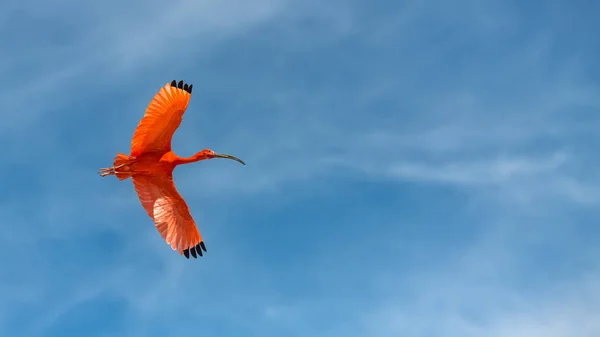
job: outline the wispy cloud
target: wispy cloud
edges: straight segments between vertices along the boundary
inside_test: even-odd
[[[393,164],[387,171],[391,175],[400,178],[419,180],[426,180],[435,182],[465,184],[465,185],[480,184],[486,185],[491,184],[496,185],[505,183],[510,180],[552,171],[565,161],[565,157],[559,153],[547,159],[536,160],[530,158],[500,159],[481,161],[468,161],[464,163],[454,163],[438,165],[424,165],[408,163]]]
[[[202,54],[201,50],[211,48],[211,44],[247,29],[277,15],[285,5],[285,1],[269,0],[250,3],[234,0],[215,3],[182,0],[166,4],[157,1],[128,3],[127,7],[113,1],[82,8],[68,1],[50,5],[41,3],[34,5],[10,3],[4,5],[3,12],[16,13],[2,22],[5,27],[23,26],[19,36],[8,35],[3,38],[2,46],[13,51],[7,56],[7,67],[3,68],[3,77],[12,79],[0,87],[3,93],[0,98],[4,103],[6,116],[2,131],[19,130],[30,122],[38,122],[45,119],[42,113],[54,113],[68,119],[68,104],[78,103],[84,105],[86,101],[97,95],[93,88],[104,87],[103,93],[115,92],[111,88],[134,85],[133,75],[160,64],[170,75],[189,67],[185,64],[194,61],[191,55]],[[36,22],[45,24],[46,30],[39,30]],[[46,60],[42,63],[37,61],[42,57]]]

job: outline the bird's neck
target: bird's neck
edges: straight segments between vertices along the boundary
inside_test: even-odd
[[[175,165],[179,165],[192,163],[200,161],[206,159],[206,156],[202,153],[197,153],[189,157],[181,157],[174,155],[173,156],[171,160],[171,162]]]

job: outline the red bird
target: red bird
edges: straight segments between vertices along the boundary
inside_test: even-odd
[[[235,160],[245,165],[243,161],[231,155],[219,154],[210,149],[203,150],[190,157],[179,157],[171,149],[171,140],[174,133],[181,123],[183,115],[187,108],[192,92],[192,85],[179,81],[174,80],[160,89],[150,102],[133,136],[130,156],[119,152],[116,156],[112,167],[100,169],[100,176],[116,175],[119,180],[132,179],[134,186],[142,205],[148,214],[153,220],[158,231],[167,244],[189,259],[190,254],[195,258],[202,256],[206,249],[205,244],[185,201],[175,188],[172,175],[174,168],[178,165],[191,163],[207,159],[224,158]]]

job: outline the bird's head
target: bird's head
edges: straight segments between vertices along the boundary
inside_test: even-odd
[[[219,154],[210,149],[204,149],[197,154],[197,157],[202,160],[203,159],[224,158],[233,160],[237,161],[245,166],[245,162],[238,158],[231,155],[223,154]]]

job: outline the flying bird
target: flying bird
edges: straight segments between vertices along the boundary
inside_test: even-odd
[[[175,187],[172,174],[175,166],[216,158],[225,158],[237,161],[245,166],[245,162],[231,155],[215,153],[212,149],[205,149],[189,157],[181,157],[175,154],[171,148],[172,136],[181,123],[183,115],[187,108],[192,92],[192,84],[174,80],[160,89],[150,102],[143,117],[133,135],[130,155],[117,153],[112,167],[100,169],[99,173],[101,177],[115,175],[120,181],[131,178],[135,189],[143,207],[147,213],[153,220],[156,228],[162,237],[171,248],[189,259],[190,253],[195,259],[206,251],[206,246],[186,203]]]

